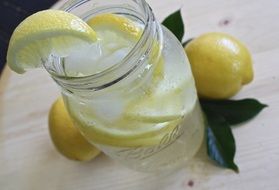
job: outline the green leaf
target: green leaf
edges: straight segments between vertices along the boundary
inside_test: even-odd
[[[179,41],[181,41],[184,35],[184,25],[180,10],[178,10],[167,17],[162,23],[165,27],[166,27],[177,37]]]
[[[208,110],[224,117],[227,122],[232,125],[235,125],[249,120],[256,116],[263,108],[267,107],[267,105],[261,103],[257,100],[253,99],[244,99],[242,100],[200,100],[201,105],[204,110]]]
[[[234,162],[234,158],[236,149],[235,142],[231,129],[229,125],[224,118],[220,115],[210,111],[211,110],[206,110],[205,113],[208,122],[207,133],[207,152],[210,158],[211,158],[219,165],[223,167],[231,169],[238,173],[238,167]]]

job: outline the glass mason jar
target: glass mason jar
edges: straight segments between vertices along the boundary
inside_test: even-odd
[[[46,69],[61,88],[62,93],[65,104],[75,124],[87,140],[112,158],[131,168],[140,171],[153,172],[180,167],[197,152],[202,143],[204,134],[204,123],[198,100],[191,69],[182,46],[172,33],[158,22],[148,4],[143,0],[115,0],[111,1],[95,0],[72,0],[63,5],[60,9],[74,14],[86,21],[95,16],[108,13],[127,18],[137,26],[141,26],[142,33],[133,46],[122,59],[117,61],[112,65],[96,73],[90,73],[80,76],[67,75],[63,70],[67,62],[67,57],[51,57],[44,65]],[[86,57],[95,56],[87,53]],[[82,64],[80,59],[76,64]]]

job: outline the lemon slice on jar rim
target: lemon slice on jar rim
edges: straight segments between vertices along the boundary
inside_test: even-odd
[[[70,49],[75,47],[76,44],[83,43],[94,43],[97,39],[95,31],[80,18],[72,14],[58,10],[44,10],[36,13],[28,17],[17,26],[12,35],[9,44],[7,55],[7,62],[12,70],[18,73],[24,73],[28,69],[40,67],[43,60],[46,60],[51,54],[60,55],[65,55]]]

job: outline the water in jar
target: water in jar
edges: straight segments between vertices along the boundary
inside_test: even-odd
[[[82,96],[77,96],[64,92],[64,98],[67,108],[75,123],[87,140],[99,148],[108,155],[131,168],[141,171],[159,171],[178,167],[193,156],[198,150],[202,142],[204,134],[204,124],[189,63],[181,46],[178,41],[166,28],[162,27],[163,44],[155,41],[144,64],[122,80],[102,90],[91,92],[82,92]],[[86,18],[88,22],[96,32],[98,40],[95,44],[82,44],[63,59],[63,71],[66,76],[73,77],[82,77],[100,73],[120,63],[136,45],[143,31],[143,25],[137,20],[118,15],[106,14],[92,20]]]

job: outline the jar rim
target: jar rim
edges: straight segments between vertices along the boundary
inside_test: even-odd
[[[62,84],[63,86],[67,88],[67,86],[71,87],[75,86],[81,88],[82,85],[77,85],[90,80],[91,81],[100,82],[97,84],[93,85],[95,90],[103,89],[112,85],[120,81],[125,78],[139,66],[142,61],[140,56],[136,56],[142,48],[155,34],[152,33],[152,26],[154,29],[154,24],[158,25],[152,12],[151,9],[145,0],[130,0],[136,3],[141,7],[142,14],[144,15],[143,21],[144,26],[143,31],[140,37],[132,48],[129,52],[121,61],[106,69],[100,72],[85,76],[69,76],[61,75],[53,71],[48,70],[44,64],[43,64],[48,72],[49,72],[55,81]],[[68,1],[62,5],[59,9],[70,12],[79,6],[92,0],[71,0],[73,1]],[[125,64],[131,64],[129,69],[127,70],[119,76],[112,80],[104,82],[101,78],[102,78],[120,70],[124,67]],[[105,12],[112,11],[113,7],[109,6],[103,6],[102,11]],[[149,50],[153,44],[149,44]],[[100,12],[100,7],[97,8]],[[88,85],[85,86],[88,88]]]

